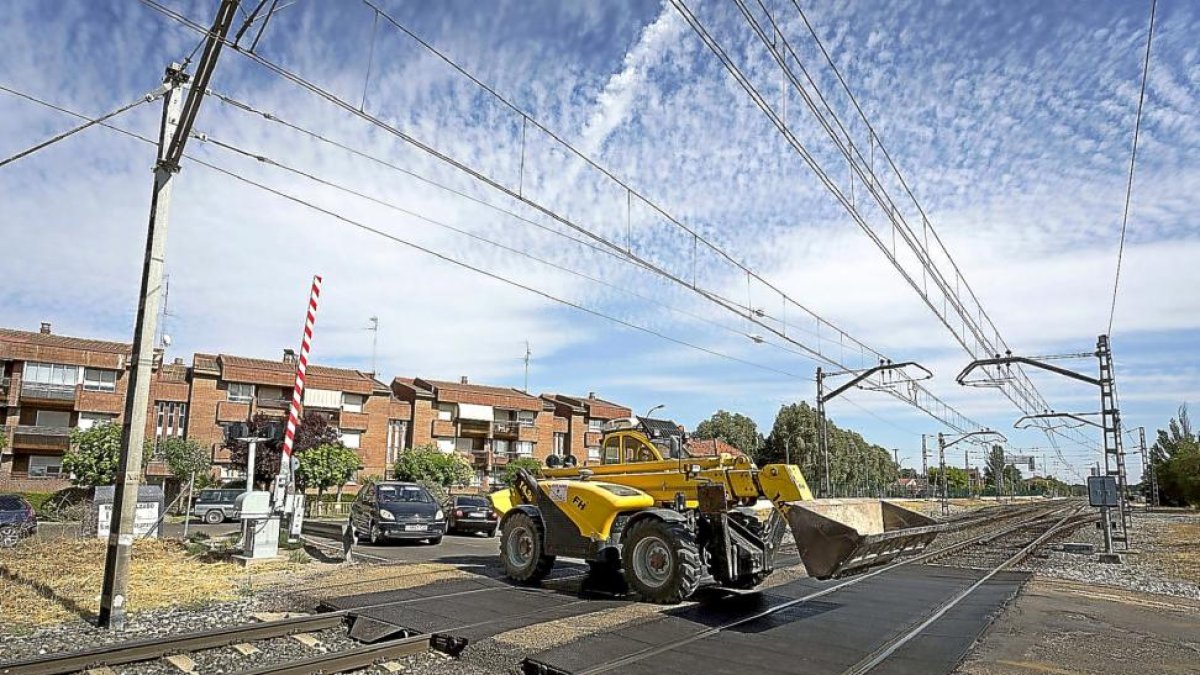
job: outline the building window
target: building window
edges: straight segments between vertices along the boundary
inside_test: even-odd
[[[84,368],[83,389],[89,391],[111,392],[115,391],[116,386],[117,372],[112,370],[105,370],[89,368]]]
[[[111,414],[84,412],[79,413],[77,427],[81,430],[87,430],[99,425],[114,422],[117,416]]]
[[[360,448],[361,438],[361,433],[356,431],[342,431],[340,437],[342,442],[347,448],[356,449]]]
[[[533,454],[534,443],[529,441],[515,441],[516,455],[519,457],[531,457]]]
[[[507,456],[510,452],[510,441],[503,439],[492,439],[492,447],[493,455],[498,456]]]
[[[588,461],[599,461],[601,458],[601,451],[600,447],[593,446],[587,448],[587,457]]]
[[[35,414],[35,425],[43,427],[71,427],[70,420],[71,413],[66,411],[38,410]]]
[[[346,412],[359,413],[363,412],[365,396],[357,394],[342,393],[342,410]]]
[[[62,456],[56,455],[29,455],[28,475],[31,477],[45,477],[58,476],[62,475]]]
[[[406,420],[391,419],[388,421],[387,434],[387,462],[390,464],[395,462],[400,452],[407,448],[407,428],[408,424]]]
[[[479,487],[483,486],[486,475],[483,470],[476,470],[472,475],[470,481],[470,485],[473,487]]]
[[[182,438],[186,436],[187,404],[182,402],[168,401],[159,401],[156,405],[156,439],[171,438]]]
[[[588,431],[598,433],[602,431],[604,420],[597,418],[588,418]]]
[[[465,453],[471,453],[475,448],[475,439],[469,438],[460,438],[455,438],[455,448],[458,452]]]
[[[32,362],[26,362],[22,377],[24,382],[55,385],[74,386],[78,384],[79,370],[78,366]]]
[[[566,455],[566,434],[555,432],[553,440],[553,448],[552,453],[557,456],[561,457]]]
[[[455,409],[455,405],[451,403],[439,403],[437,406],[437,420],[449,421],[453,419],[453,414]]]
[[[517,414],[518,423],[522,426],[526,427],[530,427],[534,426],[536,414],[532,411],[518,411]]]
[[[455,447],[454,439],[450,438],[438,438],[436,441],[437,447],[441,452],[450,453],[454,451]]]
[[[228,388],[228,400],[232,402],[245,403],[249,403],[253,401],[255,393],[253,384],[241,383],[229,383]]]

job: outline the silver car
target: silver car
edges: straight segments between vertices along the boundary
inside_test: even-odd
[[[204,489],[199,492],[193,506],[192,515],[201,518],[206,524],[219,524],[228,520],[236,520],[239,516],[236,504],[236,498],[246,490],[240,488],[235,489]]]

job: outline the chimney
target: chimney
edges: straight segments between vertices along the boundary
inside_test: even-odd
[[[51,322],[41,322],[40,327],[40,333],[46,335],[51,335]]]
[[[283,350],[283,357],[282,361],[286,364],[296,364],[296,358],[295,351],[289,348]]]
[[[595,392],[589,392],[588,395],[589,400],[594,400],[596,397]]]
[[[461,376],[460,380],[461,384],[468,384],[468,377],[464,375],[465,376]]]

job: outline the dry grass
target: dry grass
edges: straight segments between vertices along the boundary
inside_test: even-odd
[[[49,625],[77,618],[94,616],[98,609],[106,541],[98,539],[33,539],[0,553],[0,624],[11,630]],[[127,606],[130,612],[175,605],[198,605],[213,601],[235,599],[248,578],[244,570],[228,562],[204,562],[192,556],[177,542],[145,540],[135,542]]]
[[[1200,584],[1200,521],[1167,523],[1163,532],[1157,533],[1156,551],[1147,554],[1150,562],[1170,576],[1178,579]]]

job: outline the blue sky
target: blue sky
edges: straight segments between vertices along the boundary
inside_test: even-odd
[[[779,404],[814,397],[813,363],[787,344],[755,343],[744,334],[764,331],[679,286],[564,238],[565,228],[270,73],[239,53],[224,54],[211,88],[488,202],[486,208],[209,98],[195,128],[217,138],[574,271],[570,273],[194,140],[188,150],[196,156],[437,251],[572,302],[732,358],[724,358],[618,325],[437,260],[186,162],[175,189],[168,252],[172,353],[218,350],[271,358],[298,341],[309,278],[325,275],[313,359],[368,369],[372,347],[366,318],[379,316],[379,372],[522,386],[524,342],[531,342],[530,389],[604,395],[642,410],[657,404],[690,427],[720,407],[747,413],[768,429]],[[991,318],[1018,354],[1089,351],[1106,325],[1148,12],[1146,2],[800,3]],[[967,355],[830,195],[668,3],[380,2],[383,9],[536,119],[808,308],[896,360],[919,360],[936,373],[928,389],[986,425],[1009,430],[1017,414],[999,393],[954,385]],[[629,244],[638,255],[737,301],[782,315],[779,298],[712,253],[692,258],[692,241],[532,127],[526,127],[522,178],[522,119],[382,20],[364,2],[301,0],[272,19],[258,52],[358,106],[370,113],[604,237]],[[1200,168],[1198,7],[1165,0],[1160,4],[1114,337],[1126,425],[1154,427],[1198,394]],[[0,325],[28,328],[49,319],[61,333],[125,339],[131,334],[153,159],[153,148],[104,129],[93,129],[0,170],[5,283],[0,290]],[[183,58],[196,43],[197,35],[133,0],[52,3],[13,0],[0,33],[0,83],[90,114],[104,113],[155,88],[166,63]],[[779,71],[732,3],[697,2],[692,9],[827,168],[844,185],[848,173],[795,93],[782,93]],[[940,431],[936,422],[879,393],[859,392],[830,405],[831,416],[919,464],[920,434]],[[72,125],[67,117],[0,92],[0,157]],[[764,0],[842,118],[854,115],[789,0]],[[1093,391],[1039,375],[1035,381],[1057,410],[1090,411],[1098,407]],[[152,103],[117,118],[122,127],[153,136],[160,107]],[[166,5],[207,25],[217,2],[200,0]],[[1100,458],[1091,447],[1062,446],[1075,470]],[[1013,431],[1013,447],[1049,447],[1039,434]],[[516,212],[542,229],[491,208]]]

